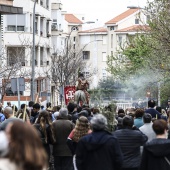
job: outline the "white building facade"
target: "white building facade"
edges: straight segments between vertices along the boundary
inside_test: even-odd
[[[35,86],[34,88],[35,98],[43,97],[45,101],[49,99],[48,95],[41,96],[41,94],[46,93],[50,93],[51,89],[50,88],[50,82],[47,77],[44,73],[44,67],[49,67],[50,63],[50,58],[52,46],[51,37],[51,0],[37,0],[35,11],[35,61],[32,61],[32,56],[33,34],[33,11],[34,1],[30,0],[25,0],[23,1],[19,0],[15,0],[14,5],[18,6],[23,7],[23,14],[9,15],[4,15],[1,22],[3,22],[2,44],[4,52],[3,55],[4,59],[4,65],[12,67],[17,64],[20,68],[16,72],[15,76],[9,78],[24,77],[26,82],[25,85],[25,91],[21,95],[27,97],[22,100],[30,100],[30,93],[31,87],[30,89],[31,70],[32,62],[35,62]],[[9,95],[11,96],[14,94],[11,93],[6,95],[7,99]]]

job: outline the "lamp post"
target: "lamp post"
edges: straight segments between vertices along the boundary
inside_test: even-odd
[[[31,100],[34,101],[34,87],[35,73],[35,14],[36,0],[34,0],[33,15],[33,39],[32,54],[32,67],[31,82]]]

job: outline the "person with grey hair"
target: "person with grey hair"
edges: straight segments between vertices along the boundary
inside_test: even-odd
[[[11,107],[5,107],[4,111],[5,119],[6,117],[5,121],[3,121],[0,125],[0,130],[5,130],[5,129],[8,124],[9,123],[15,121],[22,121],[22,120],[15,117],[14,116],[13,111]]]
[[[65,108],[61,108],[59,111],[59,117],[67,118],[68,114],[68,110]]]
[[[95,116],[94,115],[93,120],[92,118],[90,122],[92,127],[94,131],[98,131],[107,129],[107,121],[106,117],[105,117],[101,114],[99,114]]]
[[[52,123],[53,127],[54,137],[55,135],[55,141],[56,141],[53,145],[53,146],[54,166],[56,170],[73,170],[73,157],[71,152],[68,146],[67,145],[67,139],[69,135],[74,128],[74,124],[69,120],[68,119],[68,110],[65,108],[61,108],[59,112],[59,116],[58,116],[57,120],[56,120]]]
[[[78,170],[87,170],[85,169],[92,170],[96,169],[99,170],[105,170],[103,169],[112,170],[117,170],[121,169],[121,166],[123,159],[122,153],[117,138],[114,137],[114,135],[107,131],[107,119],[101,114],[97,114],[92,118],[90,122],[92,127],[93,132],[90,134],[88,134],[80,139],[78,142],[76,150],[76,165]]]

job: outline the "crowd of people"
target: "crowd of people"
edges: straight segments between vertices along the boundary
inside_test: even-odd
[[[4,109],[1,105],[0,108],[0,169],[3,170],[85,170],[149,170],[166,170],[170,169],[170,137],[169,132],[170,120],[169,111],[162,110],[160,107],[156,107],[156,104],[154,100],[149,100],[147,109],[141,108],[128,108],[125,110],[119,108],[112,113],[112,109],[107,110],[107,114],[104,114],[100,108],[90,108],[87,104],[81,107],[74,103],[70,103],[64,108],[57,106],[52,107],[51,103],[47,103],[46,108],[37,103],[30,101],[28,105],[22,104],[19,109],[15,106],[11,106],[10,101]],[[110,126],[110,120],[114,126],[114,128]]]

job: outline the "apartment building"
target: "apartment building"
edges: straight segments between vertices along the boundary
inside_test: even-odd
[[[107,47],[108,55],[117,55],[117,51],[121,49],[119,48],[125,46],[128,40],[128,37],[131,36],[135,35],[138,32],[140,32],[142,26],[145,26],[147,23],[147,18],[142,11],[142,9],[136,8],[134,9],[129,9],[105,23],[106,28],[107,26],[108,34],[108,40],[107,38],[108,45]]]
[[[107,59],[107,39],[108,33],[106,28],[105,28],[99,27],[101,28],[98,28],[82,31],[79,32],[79,38],[81,46],[82,50],[83,48],[83,53],[82,55],[83,59],[86,64],[86,67],[81,71],[84,73],[85,77],[89,79],[90,83],[90,88],[92,89],[97,87],[99,80],[107,77],[107,73],[106,69],[107,65],[106,63]]]
[[[35,61],[32,61],[32,56],[33,34],[33,14],[34,0],[26,0],[22,1],[20,0],[16,0],[12,2],[15,6],[19,6],[23,8],[23,14],[7,15],[3,15],[1,22],[3,24],[2,29],[2,36],[3,56],[4,60],[3,61],[3,67],[15,68],[15,72],[13,71],[14,74],[6,75],[2,78],[6,79],[4,80],[8,79],[20,77],[25,77],[25,91],[20,93],[22,102],[29,101],[30,99],[30,90],[31,70],[32,62],[35,62],[35,88],[34,86],[35,99],[42,97],[44,100],[48,100],[50,92],[51,92],[50,85],[50,81],[44,73],[44,68],[49,67],[50,63],[50,58],[52,45],[51,40],[51,0],[36,0],[35,17]],[[3,100],[6,101],[10,100],[16,104],[17,99],[17,93],[11,90],[10,81],[9,82],[3,92],[5,96]]]
[[[83,22],[76,17],[76,16],[72,14],[68,14],[64,11],[59,10],[62,8],[60,1],[59,3],[52,4],[52,31],[52,38],[53,50],[52,55],[56,56],[57,58],[57,55],[62,55],[69,58],[71,60],[73,60],[74,56],[74,51],[75,53],[75,57],[76,55],[77,46],[79,46],[78,31],[82,29],[82,26]],[[72,75],[73,76],[69,78],[69,80],[63,80],[63,81],[61,86],[61,80],[55,81],[57,80],[52,81],[52,99],[51,97],[52,103],[60,104],[61,100],[61,96],[64,96],[64,91],[63,89],[65,85],[70,85],[70,78],[72,79],[76,76]],[[64,65],[70,65],[72,61],[67,60],[63,59]],[[61,68],[60,65],[58,69],[62,69],[64,73],[65,67]],[[66,79],[67,76],[63,73],[63,77]],[[65,81],[66,81],[64,84],[63,83]],[[54,73],[57,74],[59,73]]]

